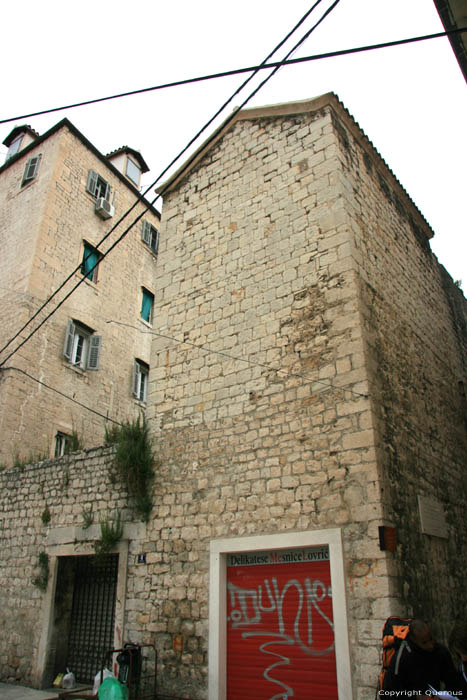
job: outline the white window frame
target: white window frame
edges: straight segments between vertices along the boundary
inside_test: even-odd
[[[158,252],[159,240],[159,231],[154,225],[147,221],[143,221],[141,234],[142,240],[150,249],[155,256]]]
[[[67,448],[69,447],[70,437],[69,435],[58,430],[55,437],[55,443],[54,456],[55,458],[63,456],[67,453]]]
[[[5,160],[7,160],[17,153],[19,152],[24,136],[24,134],[20,134],[17,138],[13,140],[8,149],[7,155]]]
[[[226,627],[227,605],[227,555],[231,553],[298,548],[326,544],[329,549],[335,646],[337,683],[339,700],[352,700],[351,669],[348,632],[344,561],[341,528],[258,536],[237,537],[210,541],[209,633],[209,700],[226,700],[227,631]]]
[[[37,175],[42,154],[28,158],[24,172],[22,181],[20,186],[22,187],[29,183],[36,178]]]
[[[63,354],[71,365],[80,369],[99,370],[99,364],[101,345],[101,336],[96,336],[92,330],[76,321],[69,320],[67,324]]]
[[[147,399],[149,371],[149,366],[141,360],[135,359],[133,370],[132,394],[140,402],[146,403]]]
[[[141,173],[141,169],[137,163],[128,156],[127,157],[125,172],[126,175],[129,180],[138,187],[140,182]],[[137,174],[136,179],[130,174],[132,165]]]
[[[103,198],[110,202],[111,185],[95,171],[91,169],[88,174],[86,189],[95,199]]]

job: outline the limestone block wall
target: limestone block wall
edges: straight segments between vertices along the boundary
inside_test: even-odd
[[[377,645],[383,620],[398,603],[391,596],[394,562],[378,547],[378,527],[383,518],[376,458],[374,427],[354,259],[355,244],[348,225],[340,176],[339,144],[330,109],[323,108],[310,113],[274,118],[241,118],[180,185],[165,198],[157,315],[158,333],[153,341],[149,420],[163,456],[161,474],[168,487],[164,499],[164,516],[153,523],[169,552],[174,539],[180,549],[166,577],[169,581],[176,566],[179,581],[165,604],[173,619],[166,621],[163,607],[154,611],[156,628],[165,634],[183,628],[188,590],[199,618],[200,638],[205,638],[208,590],[206,575],[208,542],[214,538],[342,527],[344,541],[354,693],[355,698],[373,698],[378,661]],[[196,561],[198,576],[192,577],[191,564]]]
[[[103,444],[105,417],[118,422],[137,414],[144,406],[132,397],[132,375],[135,358],[149,364],[151,326],[141,319],[142,287],[155,292],[157,259],[141,239],[141,220],[99,266],[96,283],[85,280],[32,339],[8,361],[0,376],[0,431],[9,438],[0,445],[0,462],[10,464],[13,458],[52,454],[57,431],[69,434],[76,432],[86,447]],[[135,201],[136,194],[94,151],[72,127],[63,126],[0,173],[0,194],[3,198],[0,237],[7,254],[1,262],[2,282],[0,311],[1,345],[8,340],[82,261],[84,242],[95,246]],[[99,371],[82,371],[71,366],[63,356],[67,320],[79,321],[103,338]],[[94,213],[95,199],[85,190],[89,169],[95,170],[111,185],[115,216],[105,221]],[[22,189],[21,180],[27,158],[42,153],[38,176]],[[120,224],[101,247],[105,253],[144,208],[139,203],[130,216]],[[55,299],[60,301],[83,276],[77,271]],[[158,228],[157,214],[150,210],[142,217]],[[55,301],[38,316],[38,324],[54,306]],[[1,360],[17,345],[17,341],[1,354]]]
[[[83,513],[92,505],[95,523],[114,515],[117,510],[123,508],[127,500],[116,485],[109,489],[109,449],[102,451],[90,451],[56,460],[51,460],[28,466],[22,469],[7,469],[0,474],[1,489],[0,504],[0,538],[2,553],[0,561],[0,618],[4,633],[0,642],[0,676],[4,681],[40,685],[40,679],[35,677],[42,634],[47,625],[44,610],[45,593],[32,583],[40,575],[39,556],[41,552],[48,554],[50,571],[48,585],[48,594],[52,596],[54,559],[49,543],[50,532],[72,530],[71,543],[79,554],[78,538],[85,541],[91,537],[85,530],[81,531],[84,521]]]
[[[160,691],[201,700],[207,698],[210,606],[209,551],[212,541],[234,537],[341,531],[352,680],[347,694],[357,700],[373,700],[378,667],[381,627],[387,615],[407,612],[422,591],[422,575],[428,583],[422,607],[431,595],[449,621],[448,586],[460,598],[453,546],[459,521],[454,500],[448,517],[449,539],[440,541],[421,535],[412,509],[414,489],[433,495],[433,482],[450,497],[454,474],[461,475],[460,446],[445,446],[442,487],[429,451],[447,435],[462,440],[458,422],[450,428],[440,413],[452,399],[445,397],[446,370],[434,362],[436,341],[427,339],[426,386],[440,382],[426,399],[440,422],[437,441],[429,434],[434,425],[417,403],[421,394],[417,358],[422,349],[396,333],[401,318],[415,337],[431,323],[445,329],[445,363],[458,367],[454,338],[461,339],[462,303],[451,289],[449,296],[456,332],[446,323],[435,270],[423,263],[425,253],[410,224],[400,222],[375,176],[365,170],[365,152],[396,191],[395,181],[334,99],[324,99],[285,115],[246,112],[165,200],[151,355],[149,423],[159,461],[153,485],[154,507],[148,525],[136,524],[124,490],[108,476],[111,453],[97,451],[0,475],[6,553],[0,595],[14,597],[16,609],[2,606],[6,629],[23,619],[13,656],[0,652],[2,676],[38,683],[48,653],[40,616],[48,600],[30,584],[35,558],[41,548],[53,557],[76,546],[76,554],[87,552],[97,534],[82,532],[83,509],[93,502],[96,513],[123,512],[128,569],[120,605],[123,638],[146,644],[154,640],[159,650]],[[403,252],[391,257],[401,240],[411,265],[398,276],[411,287],[410,268],[419,272],[403,303],[398,297],[396,270]],[[396,524],[400,544],[396,554],[379,550],[378,525]],[[426,321],[419,319],[418,293],[430,290],[437,314],[420,301]],[[407,426],[423,431],[418,453],[405,439]],[[398,478],[391,478],[389,455],[395,453],[400,463]],[[24,606],[12,587],[20,585],[30,604]],[[48,502],[51,522],[45,527],[40,516]],[[407,394],[412,372],[415,379],[413,397]],[[422,226],[420,215],[411,209],[414,225]],[[181,636],[184,650],[177,652],[173,641]],[[409,575],[410,554],[418,567]]]
[[[459,562],[465,558],[466,526],[463,513],[467,495],[466,462],[467,444],[465,386],[467,375],[467,303],[462,293],[439,263],[430,248],[431,229],[368,141],[342,109],[335,117],[339,138],[341,180],[354,243],[353,252],[358,271],[359,296],[370,371],[370,393],[375,410],[378,454],[382,477],[381,499],[387,524],[396,525],[399,545],[395,558],[398,573],[395,592],[407,613],[432,620],[437,634],[446,639],[455,618],[462,618],[466,603],[464,576]],[[422,534],[418,503],[418,495],[434,499],[446,515],[447,537]]]

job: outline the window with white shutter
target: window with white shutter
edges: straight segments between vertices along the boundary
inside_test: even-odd
[[[159,232],[152,224],[147,221],[142,221],[142,239],[145,244],[150,248],[153,253],[157,255],[158,251],[159,239]]]
[[[133,396],[141,402],[146,402],[147,398],[148,379],[149,371],[149,366],[141,360],[136,359],[134,364],[133,373]]]
[[[87,181],[86,189],[95,199],[102,198],[106,199],[108,201],[110,200],[110,196],[111,188],[110,184],[100,176],[97,172],[93,170],[89,170]]]
[[[67,324],[63,354],[70,364],[81,369],[98,370],[101,347],[101,336],[94,335],[93,330],[71,319]]]

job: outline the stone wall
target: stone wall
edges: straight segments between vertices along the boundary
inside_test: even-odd
[[[162,537],[180,539],[180,583],[197,586],[196,601],[207,597],[206,578],[190,579],[190,559],[206,567],[207,544],[211,538],[324,529],[338,526],[342,528],[348,580],[349,629],[355,698],[373,697],[378,661],[377,645],[383,620],[398,604],[391,596],[391,579],[395,574],[392,558],[378,549],[378,527],[383,518],[376,458],[372,402],[368,397],[369,386],[354,260],[354,244],[347,221],[340,176],[339,145],[330,110],[324,108],[313,112],[276,118],[240,119],[164,202],[159,308],[157,315],[161,337],[153,339],[149,419],[162,452],[164,481],[172,486],[167,495],[167,519],[156,521]],[[176,620],[183,620],[182,604],[170,601]],[[161,610],[160,626],[167,630]]]
[[[7,469],[0,474],[1,491],[0,500],[0,523],[2,556],[0,562],[0,618],[4,633],[0,642],[0,677],[7,682],[19,681],[28,685],[38,680],[34,676],[43,628],[45,624],[43,611],[45,594],[32,582],[40,576],[39,556],[42,551],[48,554],[51,572],[54,568],[48,541],[51,531],[63,530],[69,527],[80,529],[83,524],[83,512],[92,505],[96,524],[125,503],[116,487],[109,488],[108,462],[108,451],[91,451],[57,460],[50,460],[18,469]],[[49,577],[48,589],[53,586]]]
[[[359,289],[371,376],[370,391],[375,408],[379,460],[382,476],[382,500],[386,522],[396,526],[399,545],[395,560],[398,574],[394,588],[407,614],[431,620],[437,634],[446,639],[454,619],[463,617],[466,604],[464,576],[459,562],[464,558],[467,530],[463,513],[467,496],[466,462],[467,442],[465,396],[463,392],[467,375],[467,305],[462,293],[431,252],[429,241],[433,233],[395,178],[385,166],[367,140],[343,114],[338,121],[342,185],[347,195],[347,209],[355,242],[354,257],[358,267]],[[436,500],[446,513],[448,538],[421,534],[418,495]]]
[[[123,638],[142,643],[157,642],[161,691],[200,700],[207,698],[208,659],[209,625],[215,612],[210,601],[209,552],[213,540],[335,531],[342,534],[351,676],[342,698],[374,700],[382,625],[387,615],[435,611],[448,625],[462,596],[455,562],[465,557],[456,489],[462,475],[462,420],[452,382],[458,391],[465,303],[435,262],[426,243],[427,225],[394,178],[337,100],[327,97],[278,115],[259,110],[244,113],[175,189],[165,197],[151,363],[149,422],[158,460],[154,484],[154,507],[148,525],[136,524],[124,490],[108,476],[111,452],[94,451],[0,475],[6,554],[0,595],[11,596],[18,607],[3,611],[6,629],[23,619],[14,657],[0,673],[37,683],[47,659],[46,624],[38,618],[52,595],[53,579],[44,598],[30,583],[36,555],[43,548],[51,557],[88,552],[99,531],[82,531],[83,510],[93,501],[99,517],[120,509],[124,516],[127,568],[119,601]],[[448,539],[420,535],[415,494],[442,496],[447,512]],[[396,525],[399,544],[397,552],[380,551],[378,533],[379,525]],[[31,604],[19,610],[18,584]],[[46,527],[41,517],[46,501],[52,515]],[[183,639],[183,652],[173,648],[178,635]]]

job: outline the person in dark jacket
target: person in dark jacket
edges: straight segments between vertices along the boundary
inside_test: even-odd
[[[456,698],[467,699],[467,623],[460,622],[455,625],[451,633],[449,640],[449,644],[455,656],[455,663],[457,674],[453,684],[453,689],[463,694],[460,695],[456,693]]]
[[[408,636],[402,643],[392,660],[384,681],[383,690],[413,691],[420,697],[433,697],[430,687],[440,691],[443,682],[446,690],[450,690],[456,676],[455,669],[449,652],[447,648],[433,640],[431,629],[426,622],[416,619],[410,624]]]

